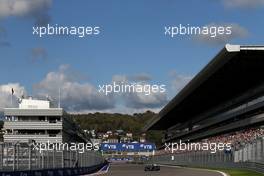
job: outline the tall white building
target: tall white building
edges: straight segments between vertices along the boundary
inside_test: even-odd
[[[19,108],[5,108],[4,111],[5,120],[4,123],[4,129],[5,133],[3,137],[5,142],[10,143],[18,142],[25,143],[33,141],[38,143],[40,142],[44,143],[49,141],[51,143],[71,142],[80,141],[84,140],[82,139],[80,130],[76,124],[70,119],[62,108],[56,108],[52,107],[50,101],[46,100],[37,100],[31,98],[27,99],[22,99],[19,104]]]

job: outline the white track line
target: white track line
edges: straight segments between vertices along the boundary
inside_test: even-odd
[[[219,173],[223,176],[229,176],[229,175],[221,171],[217,170],[206,169],[198,168],[184,167],[180,166],[166,165],[159,165],[165,167],[181,168],[182,168],[194,170],[201,170],[215,172]]]
[[[108,171],[110,167],[110,165],[108,165],[107,169],[104,171],[99,171],[95,173],[86,175],[83,176],[93,176],[102,175],[108,173]]]

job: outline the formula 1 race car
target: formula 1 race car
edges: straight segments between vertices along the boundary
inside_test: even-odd
[[[156,164],[148,164],[150,165],[146,165],[144,169],[144,171],[159,171],[160,170],[160,166]]]

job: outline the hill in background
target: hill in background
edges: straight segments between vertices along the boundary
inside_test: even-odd
[[[137,141],[142,134],[142,129],[156,114],[150,111],[146,111],[145,113],[136,113],[132,115],[113,113],[115,114],[107,113],[101,113],[77,114],[72,114],[70,115],[74,120],[77,124],[79,124],[82,129],[88,131],[95,130],[97,134],[98,133],[104,133],[108,131],[111,131],[122,130],[125,132],[129,132],[133,133],[133,138]],[[157,144],[155,145],[160,145],[162,141],[162,132],[154,131],[149,131],[147,132],[146,133],[146,140],[149,142],[153,142]]]
[[[113,113],[115,114],[107,113],[101,113],[77,114],[72,114],[70,115],[74,120],[81,128],[83,130],[92,131],[90,130],[95,130],[96,133],[104,133],[108,131],[111,131],[122,130],[126,133],[131,132],[129,133],[133,133],[133,139],[137,141],[142,134],[142,129],[156,114],[150,111],[146,111],[145,113],[137,113],[132,115]],[[150,131],[146,132],[146,140],[149,142],[154,142],[157,146],[161,146],[162,140],[163,132],[157,131]],[[1,119],[0,121],[0,128],[1,130],[3,126],[3,122]],[[0,132],[0,141],[2,141],[2,135]]]

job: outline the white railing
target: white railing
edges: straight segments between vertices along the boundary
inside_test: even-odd
[[[54,136],[47,134],[5,134],[3,137],[5,142],[15,142],[13,141],[25,142],[25,143],[29,141],[30,140],[34,140],[34,141],[42,143],[42,142],[46,142],[48,141],[52,143],[53,142],[62,142],[62,135],[58,135]]]
[[[58,129],[62,129],[62,123],[63,122],[59,121],[55,123],[49,123],[49,121],[5,121],[4,126],[5,129],[40,129],[38,130],[48,129],[53,130]]]

